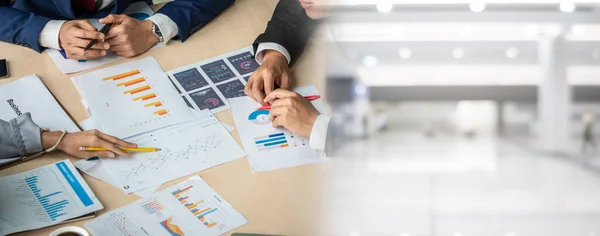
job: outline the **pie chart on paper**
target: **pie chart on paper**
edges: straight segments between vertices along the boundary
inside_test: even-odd
[[[255,124],[260,125],[266,125],[271,123],[271,121],[269,118],[269,110],[256,110],[249,115],[248,120]]]
[[[219,104],[219,100],[215,98],[209,98],[205,100],[204,103],[208,105],[212,105],[213,107],[217,107]]]

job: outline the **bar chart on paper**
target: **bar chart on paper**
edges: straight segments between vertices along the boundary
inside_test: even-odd
[[[193,214],[204,226],[208,228],[217,227],[221,229],[227,228],[225,215],[219,213],[219,207],[212,203],[208,201],[208,196],[204,196],[194,189],[194,186],[190,185],[176,190],[171,193],[183,206],[187,208],[189,212]],[[213,196],[213,200],[219,198]]]
[[[25,179],[25,181],[44,211],[50,219],[51,221],[55,221],[59,217],[66,214],[65,209],[70,201],[61,197],[62,191],[51,191],[46,194],[43,188],[40,188],[38,184],[38,176],[32,176]],[[45,215],[41,214],[43,215],[39,216],[45,218]],[[41,194],[44,193],[44,195]]]
[[[22,173],[8,176],[4,176],[0,178],[0,227],[0,235],[9,235],[13,233],[35,229],[57,224],[64,221],[97,211],[103,208],[70,161],[65,160]]]
[[[98,127],[92,127],[120,138],[127,138],[142,133],[193,120],[195,117],[171,83],[156,60],[151,57],[99,70],[71,78],[71,79],[86,103],[92,119]]]
[[[152,90],[152,86],[147,82],[146,78],[141,75],[141,70],[138,69],[103,78],[103,81],[114,82],[115,86],[124,90],[123,94],[130,97],[135,104],[146,109],[150,113],[157,116],[163,116],[168,114],[168,110],[163,107],[163,102],[159,100],[156,93]]]
[[[247,220],[224,199],[220,196],[205,182],[198,175],[174,186],[158,192],[149,197],[141,199],[136,202],[102,215],[84,225],[94,235],[147,236],[194,236],[198,235],[207,236],[214,236],[221,235],[248,222]]]
[[[23,179],[23,184],[16,189],[17,197],[24,199],[32,199],[28,201],[19,202],[26,207],[37,207],[36,214],[37,220],[42,221],[55,221],[61,217],[66,215],[74,208],[73,204],[79,201],[86,207],[94,204],[93,200],[85,192],[79,184],[79,182],[73,181],[73,185],[64,186],[64,184],[60,187],[50,184],[49,182],[58,180],[63,178],[69,180],[75,180],[70,171],[67,172],[65,163],[59,163],[55,165],[59,167],[62,173],[58,173],[49,169],[42,169],[32,172]],[[73,197],[64,191],[71,187],[79,199]],[[31,202],[38,203],[32,205]]]

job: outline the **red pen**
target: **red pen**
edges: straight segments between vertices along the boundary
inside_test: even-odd
[[[303,97],[309,101],[313,101],[319,99],[320,99],[321,96],[319,95],[313,95],[309,96],[305,96]],[[266,105],[264,106],[263,106],[257,109],[258,110],[267,110],[271,109],[271,105]]]

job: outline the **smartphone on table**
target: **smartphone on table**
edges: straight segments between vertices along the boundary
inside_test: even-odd
[[[6,59],[0,59],[0,78],[5,78],[9,77],[8,67]]]

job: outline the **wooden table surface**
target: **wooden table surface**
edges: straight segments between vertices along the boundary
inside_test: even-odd
[[[246,157],[197,173],[221,195],[248,219],[248,223],[232,232],[296,235],[321,235],[327,224],[323,217],[324,201],[321,182],[332,165],[328,162],[255,174],[251,169]],[[257,35],[263,32],[277,2],[273,0],[237,0],[235,4],[183,43],[173,42],[167,46],[154,49],[135,58],[121,60],[101,67],[74,74],[66,75],[61,72],[48,55],[18,46],[0,42],[0,58],[6,58],[9,62],[11,78],[0,80],[0,84],[12,81],[31,74],[38,74],[45,84],[74,121],[82,121],[89,116],[80,101],[80,97],[70,79],[74,76],[118,64],[151,56],[155,57],[162,67],[166,71],[213,57],[251,45]],[[297,85],[316,84],[320,91],[324,93],[324,59],[318,40],[313,40],[295,67],[294,72]],[[105,208],[100,214],[122,207],[141,198],[134,195],[127,195],[117,188],[83,174],[84,178]],[[0,176],[11,175],[30,170],[65,159],[78,160],[60,152],[55,152],[30,161],[6,167],[0,171]],[[67,224],[49,227],[35,231],[25,232],[15,235],[47,235],[54,230],[65,225],[82,226],[87,220]],[[221,121],[230,125],[234,125],[230,110],[216,114]],[[161,190],[190,177],[191,175],[161,185]],[[237,131],[231,133],[241,145]]]

